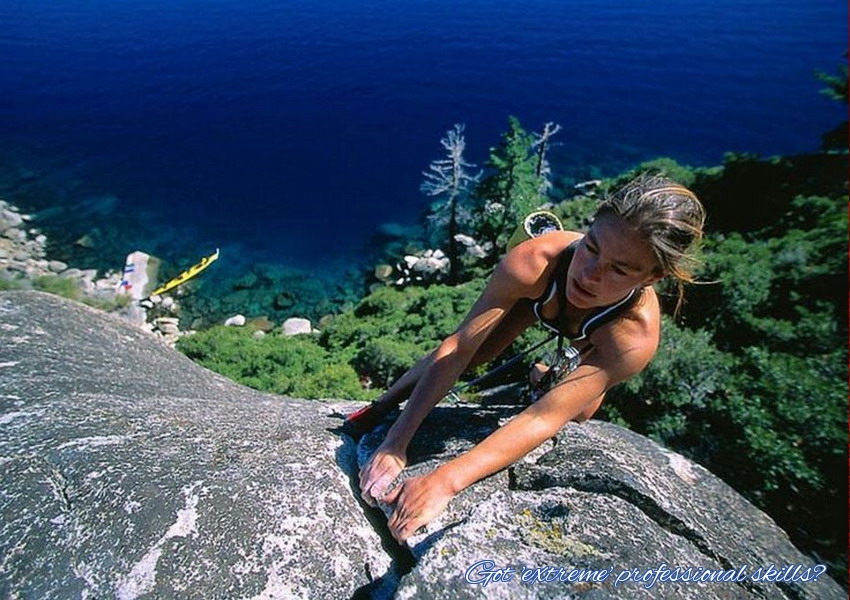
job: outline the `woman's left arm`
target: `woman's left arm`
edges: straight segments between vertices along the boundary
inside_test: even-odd
[[[453,497],[468,486],[511,465],[553,436],[569,421],[576,417],[614,385],[630,377],[644,368],[654,353],[656,345],[649,340],[637,341],[633,336],[599,331],[608,339],[602,340],[585,362],[561,383],[469,451],[423,476],[407,479],[384,499],[397,505],[388,523],[392,533],[399,541],[403,541],[442,512]]]

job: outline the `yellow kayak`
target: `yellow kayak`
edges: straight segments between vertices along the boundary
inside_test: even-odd
[[[203,271],[219,258],[219,248],[214,253],[201,259],[198,263],[192,266],[153,291],[150,295],[161,295],[181,285],[194,277]]]

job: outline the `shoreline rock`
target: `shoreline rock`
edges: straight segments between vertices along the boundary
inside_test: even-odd
[[[117,288],[121,281],[120,274],[111,271],[98,279],[96,270],[92,269],[83,270],[70,266],[62,261],[47,259],[47,237],[35,228],[26,228],[32,220],[32,215],[22,214],[16,206],[0,198],[0,278],[26,286],[32,286],[32,281],[42,277],[58,277],[74,281],[81,295],[100,300],[113,299]]]
[[[139,302],[146,297],[157,281],[159,260],[141,251],[132,252],[125,258],[122,272],[109,271],[99,278],[96,269],[80,269],[47,257],[47,237],[36,228],[26,228],[33,219],[31,215],[21,213],[17,207],[0,198],[0,279],[27,290],[47,283],[46,277],[73,281],[73,289],[81,302],[110,306],[122,318],[173,346],[180,337],[192,332],[179,330],[178,307],[172,298],[153,297],[148,307]],[[148,308],[155,308],[154,314],[149,315]]]

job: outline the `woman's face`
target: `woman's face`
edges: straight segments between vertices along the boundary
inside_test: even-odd
[[[613,215],[606,215],[597,219],[583,239],[579,243],[568,270],[566,290],[567,300],[578,308],[590,308],[612,304],[626,296],[632,289],[653,284],[662,277],[657,261],[649,244],[620,218]]]

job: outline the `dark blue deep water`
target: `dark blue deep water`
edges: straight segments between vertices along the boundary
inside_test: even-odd
[[[375,0],[5,0],[0,3],[0,150],[4,158],[68,188],[57,201],[78,205],[81,194],[116,196],[115,213],[143,210],[196,245],[198,257],[217,246],[268,257],[279,262],[312,267],[354,260],[382,223],[413,224],[428,202],[418,190],[427,163],[440,155],[439,137],[455,122],[466,124],[469,161],[482,164],[513,114],[530,130],[552,120],[564,127],[552,157],[555,174],[577,177],[609,173],[662,154],[696,166],[719,164],[727,150],[781,155],[817,150],[821,134],[847,116],[844,107],[821,96],[814,69],[836,72],[847,44],[847,2],[841,0]]]

